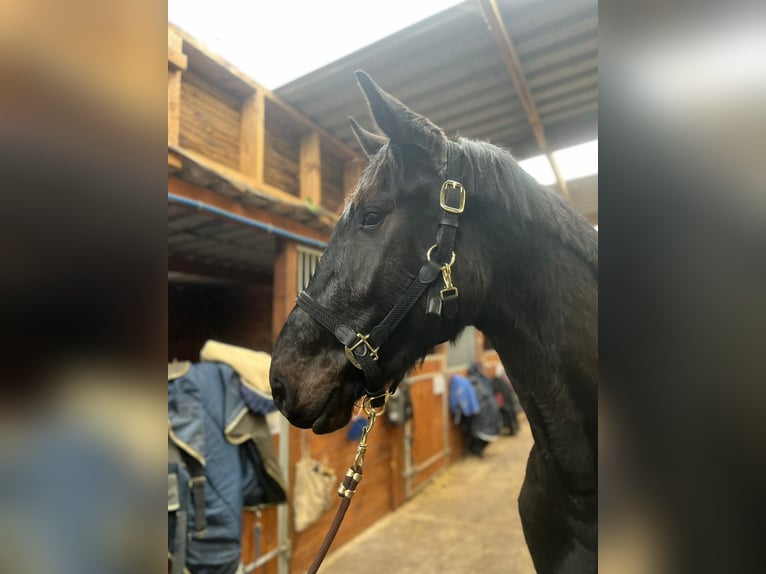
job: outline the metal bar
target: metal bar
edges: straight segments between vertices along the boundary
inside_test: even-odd
[[[258,558],[254,561],[244,566],[244,573],[249,574],[267,563],[275,557],[279,555],[284,554],[287,550],[287,546],[283,547],[278,547],[264,554]]]
[[[424,470],[448,456],[449,452],[446,449],[435,454],[425,461],[417,465],[411,467],[407,472],[409,472],[409,476],[408,478],[413,476]]]
[[[451,450],[449,442],[449,426],[452,419],[450,415],[449,406],[449,382],[445,375],[441,374],[440,376],[444,378],[444,386],[442,394],[442,408],[443,430],[443,445],[445,457],[448,459],[451,454]]]
[[[410,421],[406,421],[404,427],[403,439],[404,443],[404,465],[403,474],[405,481],[405,499],[409,499],[412,493],[412,482],[411,480],[412,474],[411,470],[412,466],[411,456],[412,457],[411,447],[412,435]]]
[[[278,540],[279,548],[285,550],[280,553],[277,567],[278,574],[288,574],[289,568],[289,561],[291,550],[291,541],[289,535],[289,527],[288,523],[289,517],[289,509],[287,504],[283,504],[278,506],[277,515]],[[280,417],[279,432],[279,461],[283,474],[284,483],[289,490],[290,445],[290,426],[288,420],[284,417]]]
[[[284,229],[249,218],[241,216],[197,200],[192,200],[185,197],[170,193],[168,193],[168,201],[174,203],[187,206],[247,225],[267,232],[285,238],[322,249],[326,248],[326,243],[288,231]]]
[[[537,111],[533,97],[514,46],[504,24],[497,0],[476,0],[488,24],[501,56],[508,70],[517,95],[524,109],[538,145],[547,158],[556,177],[561,194],[569,200],[570,196],[567,184],[561,175],[559,168],[548,147],[543,126]]]

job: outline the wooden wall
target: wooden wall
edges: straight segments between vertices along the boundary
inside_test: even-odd
[[[397,446],[402,440],[400,428],[394,428],[381,419],[373,429],[365,462],[364,478],[355,496],[351,507],[333,545],[333,549],[337,549],[385,515],[395,507],[392,486],[392,464],[399,469],[401,463],[397,459],[401,454]],[[291,458],[293,465],[290,470],[292,485],[294,476],[294,463],[305,456],[309,456],[330,467],[334,470],[339,482],[353,461],[357,443],[348,439],[344,429],[328,435],[315,435],[309,430],[291,429]],[[340,501],[340,497],[335,497],[332,508],[306,530],[298,533],[291,529],[293,550],[290,571],[294,573],[306,572],[328,529]]]
[[[285,112],[270,101],[266,101],[265,128],[265,153],[264,182],[296,197],[300,196],[300,158],[301,140],[306,131],[291,121]]]
[[[272,352],[272,304],[273,290],[271,284],[217,284],[168,282],[168,359],[198,361],[201,348],[206,340],[212,339],[256,350]]]
[[[192,71],[188,71],[182,75],[181,87],[179,143],[181,147],[201,154],[228,167],[235,169],[239,167],[241,128],[241,101],[221,90],[211,83]]]
[[[449,446],[446,433],[449,420],[444,417],[444,402],[448,397],[448,380],[443,373],[447,356],[443,354],[433,354],[428,356],[422,367],[408,379],[408,383],[413,403],[413,419],[409,424],[411,459],[409,490],[410,495],[446,466]],[[442,378],[444,391],[440,395],[434,392],[437,377]]]
[[[304,202],[338,214],[352,182],[358,180],[360,151],[348,147],[222,59],[180,29],[170,25],[168,29],[168,143],[195,154],[208,165],[283,200]]]
[[[324,146],[321,151],[322,167],[321,176],[322,206],[332,212],[337,213],[341,211],[346,193],[344,186],[344,163],[343,159],[333,152],[331,148]]]

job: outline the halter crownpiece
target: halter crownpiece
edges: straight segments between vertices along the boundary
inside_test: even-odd
[[[386,391],[386,382],[380,369],[378,352],[390,335],[427,289],[426,314],[439,318],[443,314],[451,318],[457,311],[458,288],[453,284],[451,271],[456,259],[454,248],[458,225],[458,216],[463,213],[466,201],[466,190],[460,181],[462,155],[458,144],[448,141],[445,180],[440,188],[439,201],[442,212],[436,237],[436,243],[427,250],[426,259],[416,276],[396,303],[382,320],[366,334],[337,321],[334,315],[303,291],[298,295],[296,303],[323,327],[333,333],[344,348],[347,359],[364,374],[366,382],[366,395],[374,407],[383,405],[386,395],[394,392],[399,381],[394,382],[390,390]],[[443,287],[436,281],[441,273]]]

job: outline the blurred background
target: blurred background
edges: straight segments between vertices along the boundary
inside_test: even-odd
[[[764,404],[762,350],[766,341],[766,183],[763,170],[766,87],[764,16],[762,3],[499,1],[499,16],[523,73],[514,74],[500,35],[482,13],[483,2],[373,6],[363,2],[326,4],[320,21],[316,3],[288,3],[20,2],[0,4],[0,133],[3,206],[0,210],[0,317],[3,353],[0,447],[0,571],[134,572],[165,564],[165,517],[160,506],[165,488],[166,389],[161,383],[169,358],[183,358],[180,338],[171,351],[168,318],[173,297],[223,287],[197,280],[207,246],[168,242],[168,235],[184,233],[181,204],[162,191],[172,178],[197,177],[199,185],[226,189],[226,177],[211,178],[203,150],[184,144],[191,132],[172,133],[165,79],[172,72],[226,70],[211,89],[249,97],[261,87],[310,123],[303,123],[276,103],[273,124],[289,137],[317,130],[316,146],[336,156],[327,187],[343,198],[345,164],[354,158],[344,117],[351,114],[368,122],[349,71],[361,67],[411,107],[444,125],[449,134],[489,139],[509,148],[535,177],[563,193],[600,230],[602,404],[600,432],[601,566],[605,572],[751,572],[763,570],[759,532],[766,468],[760,407]],[[321,216],[334,214],[341,200],[330,192],[318,211],[298,208],[279,217],[319,221],[312,239],[323,242]],[[240,262],[236,244],[225,249],[229,274],[262,275],[275,259]],[[274,165],[270,185],[300,199],[300,185]],[[182,57],[173,61],[170,30],[179,37]],[[582,171],[567,172],[567,149]],[[225,60],[254,83],[243,80],[221,61]],[[186,349],[199,350],[195,334]],[[255,207],[268,212],[269,197]]]

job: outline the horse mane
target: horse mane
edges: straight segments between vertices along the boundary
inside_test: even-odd
[[[592,231],[590,223],[572,208],[558,193],[539,183],[518,164],[507,150],[490,143],[459,137],[457,141],[463,152],[463,183],[468,191],[470,201],[471,194],[481,194],[487,204],[498,206],[505,210],[524,225],[540,225],[556,236],[586,261],[596,274],[598,273],[598,242],[596,233]],[[402,183],[402,170],[397,168],[401,161],[400,152],[395,145],[386,144],[370,158],[370,162],[346,200],[346,209],[354,207],[378,190],[389,190],[393,193]]]
[[[520,166],[508,151],[491,143],[460,138],[458,142],[463,151],[463,182],[469,194],[480,193],[488,203],[503,208],[524,224],[541,225],[584,259],[597,275],[598,272],[598,237],[591,225],[582,215],[575,211],[559,193],[539,183]]]

